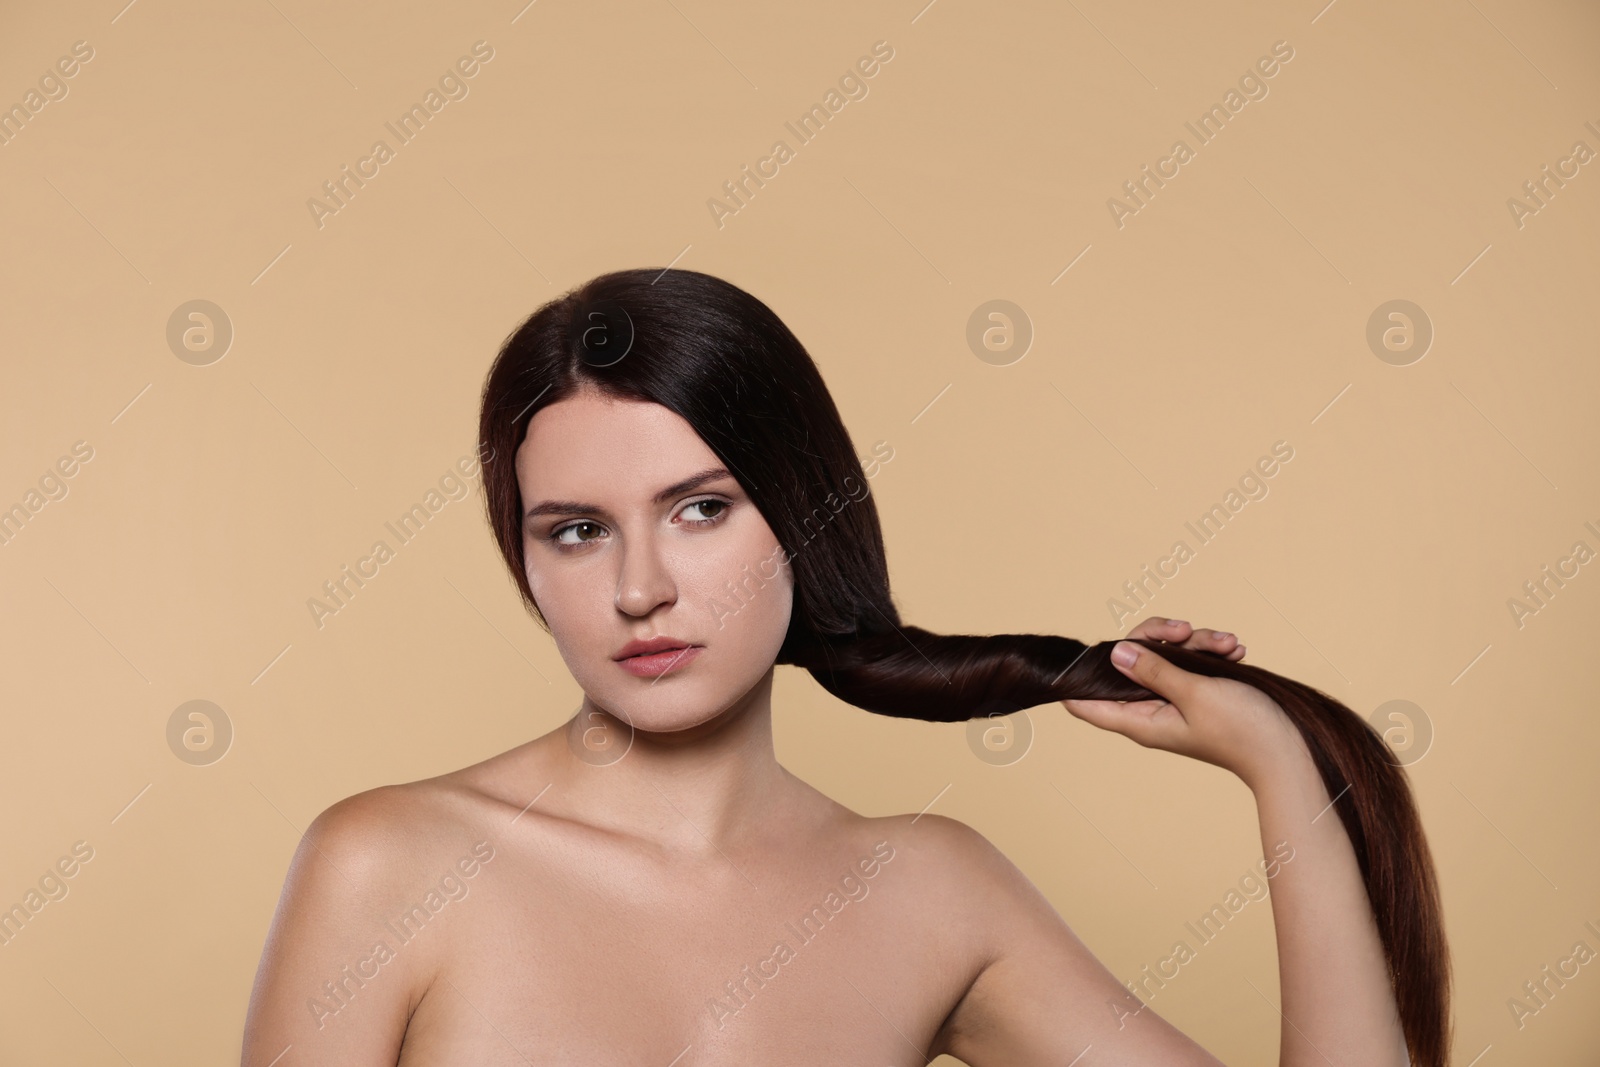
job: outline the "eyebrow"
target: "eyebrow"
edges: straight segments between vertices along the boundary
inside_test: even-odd
[[[714,467],[699,471],[657,492],[651,502],[659,505],[709,482],[732,477],[729,471],[722,467]],[[523,520],[528,521],[543,515],[579,513],[604,513],[605,509],[598,505],[568,500],[552,500],[538,503],[528,509]]]

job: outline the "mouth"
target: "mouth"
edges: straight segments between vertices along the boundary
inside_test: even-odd
[[[652,652],[645,652],[616,659],[618,665],[635,676],[654,678],[684,667],[703,651],[703,646],[680,645]]]
[[[612,658],[618,661],[630,658],[670,651],[676,651],[693,646],[693,642],[687,642],[670,635],[661,634],[651,638],[631,640],[615,653]]]

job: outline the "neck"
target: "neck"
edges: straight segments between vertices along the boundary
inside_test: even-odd
[[[771,705],[772,669],[736,703],[706,722],[681,730],[658,734],[635,729],[585,698],[576,716],[550,735],[550,790],[541,804],[620,833],[650,840],[672,851],[715,853],[771,814],[781,790],[793,779],[776,759],[772,736]]]

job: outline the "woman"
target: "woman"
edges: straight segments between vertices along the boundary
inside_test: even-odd
[[[879,519],[851,440],[806,350],[761,301],[724,281],[697,272],[634,270],[603,275],[538,310],[504,344],[485,385],[479,431],[489,523],[526,605],[547,630],[586,696],[566,725],[489,760],[437,778],[367,791],[333,805],[310,826],[292,863],[261,961],[244,1036],[243,1067],[318,1064],[922,1064],[944,1052],[973,1065],[1212,1064],[1219,1062],[1124,989],[1013,864],[969,826],[936,814],[863,818],[793,777],[774,757],[770,701],[775,664],[801,665],[842,700],[878,713],[950,722],[1061,701],[1075,716],[1138,741],[1235,772],[1257,797],[1263,847],[1278,858],[1271,895],[1281,960],[1283,1064],[1404,1065],[1445,1063],[1445,957],[1432,870],[1402,775],[1370,728],[1324,694],[1250,666],[1233,636],[1150,618],[1112,648],[1045,635],[941,636],[901,623],[890,597]]]

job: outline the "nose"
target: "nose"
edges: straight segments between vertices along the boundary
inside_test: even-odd
[[[654,538],[647,534],[634,536],[625,540],[619,553],[621,562],[614,605],[622,612],[641,617],[646,616],[661,604],[674,602],[676,598],[676,583],[666,562],[662,557]]]

